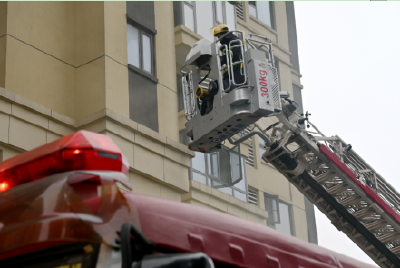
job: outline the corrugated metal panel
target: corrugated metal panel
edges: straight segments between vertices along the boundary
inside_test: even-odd
[[[240,4],[236,5],[236,12],[237,18],[238,18],[242,20],[244,20],[243,2],[240,2]]]
[[[250,203],[258,206],[258,190],[256,189],[250,188],[249,186],[248,191],[248,202]]]

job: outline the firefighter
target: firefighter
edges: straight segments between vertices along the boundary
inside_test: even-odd
[[[226,34],[229,30],[228,26],[224,24],[220,24],[213,28],[214,30],[214,36],[219,38],[225,34],[226,35],[220,40],[220,44],[226,46],[221,46],[221,51],[223,54],[227,53],[231,53],[233,63],[240,61],[242,56],[240,47],[236,47],[232,48],[229,47],[229,43],[234,40],[241,40],[237,36],[232,33]],[[234,78],[234,82],[237,84],[241,84],[244,80],[243,69],[243,64],[236,64],[232,67],[230,62],[227,62],[226,55],[220,57],[221,66],[226,65],[226,67],[223,72],[223,86],[225,91],[229,86],[229,76],[228,71],[230,71],[230,68],[233,68]],[[231,82],[231,86],[228,92],[237,87]],[[234,45],[239,45],[241,41],[231,44]]]
[[[241,60],[241,51],[240,47],[229,48],[229,43],[234,40],[239,40],[231,45],[239,45],[241,40],[235,35],[231,33],[225,33],[229,32],[229,27],[223,23],[212,28],[214,36],[219,38],[225,34],[226,35],[219,41],[221,45],[220,49],[223,55],[220,58],[221,66],[226,66],[223,72],[223,86],[224,90],[228,89],[227,93],[237,87],[237,86],[232,83],[229,89],[229,76],[230,68],[232,68],[231,63],[227,61],[225,53],[231,53],[233,63]],[[199,87],[196,91],[197,103],[200,110],[200,114],[203,116],[211,112],[213,105],[214,97],[218,92],[219,89],[217,80],[210,82],[208,89],[204,91]],[[234,81],[236,84],[240,84],[244,82],[243,67],[242,63],[233,65]]]

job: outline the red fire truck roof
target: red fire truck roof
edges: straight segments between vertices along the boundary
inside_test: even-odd
[[[303,241],[299,239],[276,231],[263,225],[257,224],[223,213],[187,204],[180,203],[143,195],[124,193],[125,197],[133,203],[138,209],[143,234],[153,242],[160,246],[181,251],[195,252],[202,251],[218,262],[225,263],[241,267],[321,267],[366,268],[375,266],[364,263],[349,257]]]

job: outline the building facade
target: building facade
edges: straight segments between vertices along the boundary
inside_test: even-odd
[[[149,2],[0,2],[0,156],[3,160],[81,129],[89,130],[110,136],[128,158],[130,165],[129,175],[134,192],[152,195],[214,209],[265,225],[309,242],[317,243],[315,220],[313,207],[304,196],[270,165],[260,160],[264,147],[256,135],[231,151],[236,155],[240,164],[241,180],[233,186],[227,186],[219,179],[217,166],[224,164],[222,154],[196,154],[187,148],[187,138],[184,131],[185,125],[180,78],[180,70],[191,47],[202,38],[214,39],[209,28],[221,23],[228,24],[229,28],[269,37],[272,41],[279,74],[280,89],[289,92],[292,99],[301,104],[301,89],[295,19],[293,2],[187,2]],[[273,118],[258,121],[263,128],[275,122]]]

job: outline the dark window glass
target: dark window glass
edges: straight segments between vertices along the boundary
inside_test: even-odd
[[[290,210],[289,205],[280,202],[279,204],[280,222],[280,223],[275,224],[275,228],[276,230],[289,235],[292,235],[291,229],[291,225]]]
[[[128,57],[128,63],[137,67],[140,68],[140,55],[139,30],[133,26],[129,24],[128,23],[127,27]]]
[[[206,176],[203,175],[195,172],[193,172],[192,175],[193,176],[193,180],[197,181],[203,184],[207,184],[207,180]]]
[[[191,30],[194,31],[194,16],[193,7],[185,3],[184,6],[184,25]]]
[[[255,3],[255,1],[251,1],[250,3],[249,1],[249,14],[255,17],[257,17],[256,1]]]
[[[202,173],[206,173],[206,165],[204,157],[204,154],[199,152],[195,152],[195,156],[196,157],[192,158],[192,168],[198,170],[196,171],[200,171]]]
[[[151,40],[150,36],[143,34],[142,34],[143,60],[143,70],[148,72],[151,73],[152,73],[152,65]]]
[[[189,145],[189,139],[190,139],[186,134],[186,130],[184,129],[185,130],[181,130],[179,133],[179,139],[180,143],[187,145]]]
[[[258,19],[265,24],[271,27],[271,16],[270,5],[269,1],[258,1],[257,4]]]
[[[278,231],[289,235],[293,235],[292,228],[292,215],[291,206],[285,203],[280,201],[277,196],[274,196],[266,194],[264,195],[265,203],[265,208],[268,212],[267,225],[272,228],[276,229]]]
[[[216,20],[218,23],[222,23],[224,22],[223,17],[223,8],[222,6],[223,2],[219,1],[215,1],[215,5],[216,9],[215,14],[216,12]]]
[[[187,1],[183,2],[174,2],[174,25],[184,25],[194,32],[212,41],[214,40],[214,37],[210,30],[213,26],[220,24],[227,24],[231,30],[237,29],[236,22],[236,9],[234,5],[226,1],[192,1],[190,2]]]
[[[225,2],[225,6],[226,10],[225,15],[226,13],[226,24],[229,26],[230,30],[236,30],[236,21],[235,10],[235,6],[229,3],[230,2]]]
[[[196,25],[197,33],[202,36],[209,39],[209,40],[213,41],[214,39],[213,35],[210,32],[210,30],[214,25],[213,17],[210,13],[211,10],[213,10],[213,5],[211,1],[199,1],[197,2],[196,3]],[[205,14],[209,14],[208,16],[203,15]]]

